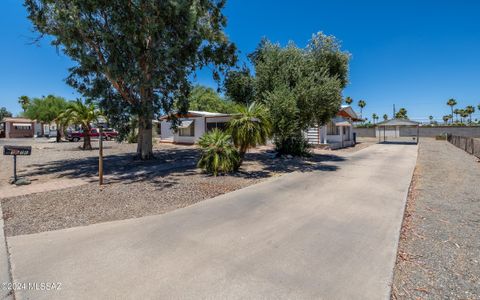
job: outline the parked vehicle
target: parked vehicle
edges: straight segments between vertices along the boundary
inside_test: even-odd
[[[84,136],[84,132],[82,131],[72,131],[74,132],[69,132],[66,137],[68,141],[75,142],[77,142],[81,140]],[[118,136],[118,132],[113,129],[109,128],[103,130],[102,136],[103,136],[105,140],[110,140],[114,139]],[[93,127],[90,131],[89,135],[92,139],[99,138],[100,134],[99,129]]]

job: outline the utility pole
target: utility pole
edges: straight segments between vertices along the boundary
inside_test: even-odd
[[[396,113],[395,104],[393,104],[393,117],[391,118],[395,119]]]

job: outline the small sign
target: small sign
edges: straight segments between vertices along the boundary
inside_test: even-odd
[[[3,154],[6,155],[31,155],[32,147],[30,146],[19,146],[5,145],[4,148]]]

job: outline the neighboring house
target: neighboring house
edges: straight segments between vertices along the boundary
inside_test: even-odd
[[[49,137],[56,137],[57,133],[57,127],[56,123],[52,122],[51,124],[43,123],[42,124],[43,128],[42,136]]]
[[[30,119],[24,118],[8,117],[3,119],[0,123],[0,138],[30,138],[34,137],[35,133],[35,121]]]
[[[173,128],[172,130],[171,115],[162,116],[158,124],[158,134],[161,142],[164,142],[180,144],[192,144],[197,143],[199,139],[204,133],[216,128],[222,129],[226,128],[227,122],[231,119],[231,115],[227,114],[201,111],[188,111],[188,113],[184,115],[175,114],[175,117],[179,119],[180,122],[175,131]]]
[[[328,145],[332,149],[336,149],[351,146],[355,144],[353,133],[353,122],[362,121],[351,107],[347,105],[342,105],[336,116],[325,125],[320,127],[316,126],[308,129],[306,136],[309,143],[313,145]]]

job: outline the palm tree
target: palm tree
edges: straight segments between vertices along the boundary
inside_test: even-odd
[[[31,101],[29,97],[24,95],[18,98],[18,102],[21,106],[24,112],[26,112],[29,105],[30,105]]]
[[[447,101],[447,105],[451,107],[452,116],[454,113],[454,107],[457,103],[458,102],[454,99],[452,98]],[[452,124],[453,122],[453,117],[452,119]],[[458,116],[457,119],[458,121]]]
[[[199,140],[199,144],[202,149],[202,154],[197,166],[201,168],[207,172],[216,176],[220,173],[226,173],[231,172],[237,169],[240,163],[240,157],[238,152],[233,143],[230,135],[218,129],[215,129],[203,135]]]
[[[461,110],[459,109],[455,109],[454,111],[453,109],[453,113],[455,116],[455,122],[458,122],[458,115],[460,114]]]
[[[429,117],[430,123],[431,124],[433,124],[433,121],[434,117],[430,115]]]
[[[228,123],[228,129],[233,141],[234,145],[238,148],[240,156],[240,164],[242,163],[246,153],[249,149],[266,143],[268,138],[271,136],[272,126],[267,109],[264,105],[253,102],[249,106],[244,105],[238,107],[238,111]]]
[[[387,121],[388,120],[388,116],[389,115],[385,114],[383,116],[384,121]]]
[[[460,112],[461,119],[461,123],[463,124],[465,119],[466,118],[470,115],[469,114],[466,110],[467,109],[461,109]]]
[[[351,105],[353,103],[353,99],[351,97],[347,97],[345,98],[345,102],[347,105]]]
[[[375,113],[372,114],[373,123],[375,126],[375,121],[379,118],[377,114]]]
[[[360,119],[362,119],[363,108],[366,106],[366,102],[364,100],[360,100],[358,101],[358,105],[360,108]]]
[[[448,115],[444,115],[442,118],[445,123],[446,126],[448,122],[448,121],[450,118],[450,116]]]
[[[469,117],[469,123],[472,123],[472,115],[475,111],[475,107],[471,105],[470,105],[466,107],[465,111],[468,113]]]
[[[83,140],[84,140],[82,148],[84,150],[92,150],[90,134],[91,126],[92,123],[97,121],[103,114],[97,109],[93,103],[83,103],[80,99],[76,99],[78,100],[70,103],[68,107],[63,114],[59,117],[65,122],[76,124],[80,124],[82,128],[84,136]]]
[[[398,112],[396,113],[395,118],[400,119],[408,119],[407,112],[408,111],[404,108],[400,108]]]

